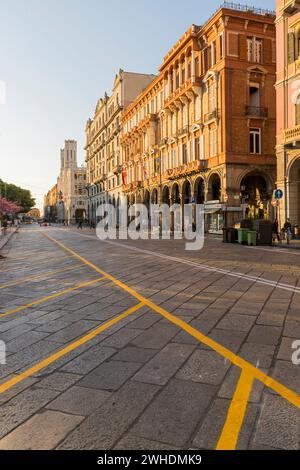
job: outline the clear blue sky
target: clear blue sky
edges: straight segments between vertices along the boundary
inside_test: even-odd
[[[0,80],[6,84],[6,105],[0,104],[0,158],[1,164],[0,177],[9,182],[14,182],[32,190],[39,206],[42,205],[43,195],[56,181],[59,169],[59,150],[65,139],[77,139],[79,163],[84,161],[85,122],[93,114],[97,99],[106,91],[110,93],[113,79],[120,67],[129,71],[156,73],[164,55],[192,23],[203,24],[222,2],[214,0],[207,1],[193,0],[106,0],[0,0]],[[252,0],[246,1],[238,2],[274,10],[275,0]]]

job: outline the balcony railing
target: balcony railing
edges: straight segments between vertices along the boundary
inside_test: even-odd
[[[167,137],[162,139],[161,140],[159,144],[159,146],[163,146],[168,144],[168,138]]]
[[[290,143],[298,141],[300,141],[300,125],[296,125],[298,126],[284,130],[284,142],[286,143]]]
[[[246,106],[245,111],[246,116],[256,118],[267,118],[268,116],[268,109],[264,107],[248,106]]]
[[[178,137],[182,136],[188,133],[189,129],[189,126],[187,125],[182,128],[178,130]]]
[[[298,10],[300,10],[300,0],[283,0],[282,3],[281,10],[288,14],[292,14],[294,13]]]

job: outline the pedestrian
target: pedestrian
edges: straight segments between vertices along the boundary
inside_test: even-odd
[[[272,225],[272,236],[273,242],[274,244],[277,238],[278,243],[279,242],[281,241],[279,231],[279,224],[277,219],[276,218]]]
[[[284,225],[284,229],[286,236],[287,244],[291,244],[290,243],[292,236],[292,226],[290,220],[291,219],[287,219]]]
[[[78,223],[78,227],[77,228],[82,230],[82,220],[80,219]]]

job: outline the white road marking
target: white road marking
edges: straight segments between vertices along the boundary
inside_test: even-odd
[[[187,265],[207,271],[218,273],[228,276],[247,280],[254,283],[257,283],[271,287],[280,289],[295,293],[300,293],[300,287],[296,287],[289,284],[281,283],[257,276],[253,276],[220,268],[217,268],[202,264],[183,258],[175,257],[131,246],[109,240],[103,242],[106,243],[117,246],[123,249],[125,248],[134,251],[143,253],[152,256]],[[89,235],[71,231],[67,232],[82,237],[90,238],[96,241],[99,241],[97,237],[93,235]],[[63,230],[62,228],[57,230]]]

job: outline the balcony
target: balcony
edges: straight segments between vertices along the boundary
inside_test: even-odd
[[[216,109],[210,112],[205,114],[204,117],[204,122],[205,124],[211,121],[219,119],[218,118],[218,110]]]
[[[189,130],[189,126],[187,125],[185,126],[181,129],[178,130],[178,137],[179,137],[183,136],[187,134]]]
[[[245,115],[250,118],[255,118],[264,119],[268,118],[268,109],[263,107],[250,106],[246,106],[245,111]]]
[[[284,0],[282,1],[282,5],[281,7],[282,11],[288,14],[292,14],[300,10],[300,0]]]
[[[115,165],[113,168],[113,172],[116,176],[122,173],[122,165]]]
[[[300,142],[300,125],[295,126],[295,127],[284,130],[283,134],[284,138],[284,142],[287,143]]]
[[[179,167],[167,170],[167,176],[169,180],[173,180],[182,177],[190,176],[199,172],[207,170],[208,166],[208,161],[206,160],[196,160],[180,166]]]
[[[123,185],[123,192],[126,193],[127,193],[133,190],[133,185],[134,184],[131,183]]]
[[[99,179],[100,182],[103,182],[107,180],[108,179],[108,175],[107,174],[103,174]]]
[[[159,144],[160,147],[166,146],[168,143],[168,138],[166,137],[162,139],[161,140]]]

